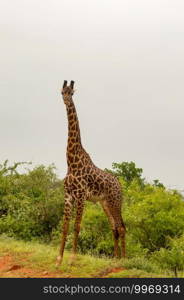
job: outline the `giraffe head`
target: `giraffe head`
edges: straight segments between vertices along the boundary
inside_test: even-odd
[[[71,81],[70,85],[68,86],[67,87],[67,82],[65,79],[61,93],[64,101],[65,105],[69,105],[72,101],[72,97],[74,93],[74,81]]]

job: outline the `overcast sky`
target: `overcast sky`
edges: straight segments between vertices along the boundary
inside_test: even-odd
[[[76,93],[74,98],[79,118],[83,145],[99,168],[111,168],[112,162],[135,161],[138,167],[142,167],[147,180],[158,179],[169,187],[184,188],[184,112],[184,0],[174,0],[34,0],[1,1],[0,24],[1,53],[0,58],[0,137],[1,143],[0,162],[8,158],[10,162],[19,161],[32,161],[35,165],[55,163],[60,176],[64,177],[67,169],[66,160],[67,126],[66,109],[59,93],[64,79],[75,80]]]

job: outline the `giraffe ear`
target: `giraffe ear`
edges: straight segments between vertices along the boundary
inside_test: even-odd
[[[74,85],[74,81],[71,81],[70,86],[73,90]]]
[[[67,85],[67,81],[65,80],[64,80],[63,87],[64,89]]]

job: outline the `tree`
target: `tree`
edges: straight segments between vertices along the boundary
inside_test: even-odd
[[[163,184],[157,179],[156,179],[154,180],[153,181],[153,186],[164,188],[165,188]]]
[[[112,166],[113,171],[107,169],[105,170],[109,171],[115,175],[119,177],[122,177],[128,184],[132,182],[132,181],[136,179],[140,184],[143,184],[144,182],[144,178],[142,178],[143,169],[141,168],[137,168],[134,162],[130,161],[132,162],[113,163]]]

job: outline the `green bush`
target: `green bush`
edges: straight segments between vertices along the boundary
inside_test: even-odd
[[[169,269],[173,272],[175,277],[178,277],[178,271],[184,271],[184,236],[183,234],[180,238],[170,239],[168,241],[167,248],[161,248],[159,251],[155,251],[153,255],[152,256],[153,261],[154,261],[159,264],[162,268]]]
[[[148,251],[153,251],[157,250],[162,247],[166,247],[166,242],[168,237],[172,238],[181,236],[184,231],[184,202],[180,194],[176,193],[172,191],[167,191],[161,187],[154,187],[148,184],[141,192],[139,188],[132,190],[130,186],[126,192],[126,197],[130,197],[132,199],[126,204],[125,211],[125,220],[128,230],[137,242],[141,243],[142,247],[150,250]],[[136,200],[137,193],[138,195]]]
[[[126,257],[129,258],[139,257],[141,258],[146,256],[148,252],[148,250],[147,248],[143,248],[142,244],[138,241],[136,241],[134,237],[131,233],[132,232],[127,232],[126,235]]]
[[[130,259],[126,259],[122,261],[124,267],[128,269],[134,269],[143,270],[149,273],[159,273],[160,271],[158,267],[155,263],[150,261],[148,258],[136,256],[136,257]]]
[[[0,174],[0,233],[6,233],[10,236],[15,236],[15,237],[28,240],[37,237],[43,239],[50,239],[53,228],[56,228],[60,220],[63,213],[63,205],[64,201],[63,190],[63,184],[56,176],[54,172],[54,166],[45,167],[43,166],[39,166],[29,171],[25,174],[20,175],[18,172],[12,174],[6,173]]]

